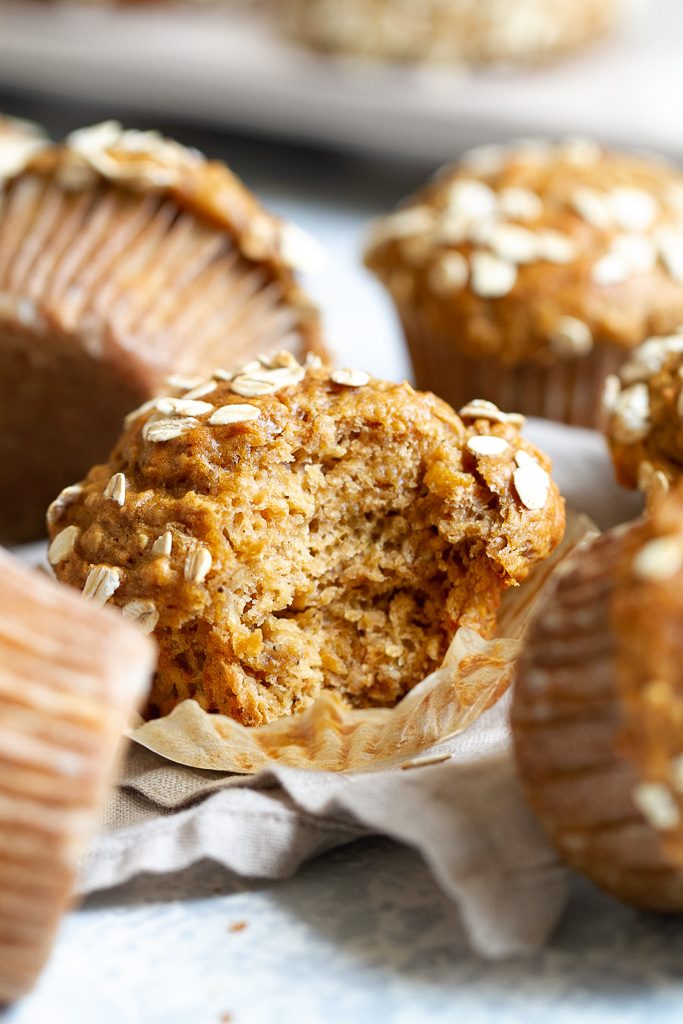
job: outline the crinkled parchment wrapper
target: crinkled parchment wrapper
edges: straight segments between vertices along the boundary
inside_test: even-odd
[[[306,712],[259,727],[245,727],[224,715],[206,713],[194,700],[185,700],[167,716],[131,727],[129,736],[138,743],[176,763],[198,768],[250,774],[276,763],[298,768],[353,772],[387,769],[466,729],[487,708],[497,701],[509,686],[524,630],[546,581],[577,545],[596,532],[589,518],[569,512],[564,540],[549,559],[537,567],[522,586],[506,591],[501,607],[496,638],[485,640],[471,629],[463,628],[456,633],[441,667],[420,682],[393,708],[351,709],[332,692],[323,692]]]

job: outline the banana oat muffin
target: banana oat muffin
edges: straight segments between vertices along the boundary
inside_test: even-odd
[[[574,555],[537,612],[520,659],[511,721],[520,772],[532,805],[564,858],[620,899],[647,908],[683,912],[683,535],[683,491],[680,485],[658,505],[650,517],[602,535]]]
[[[653,334],[667,334],[683,322],[683,176],[678,170],[649,158],[610,152],[586,140],[572,139],[561,142],[531,141],[506,147],[485,147],[467,154],[457,166],[443,170],[432,183],[392,214],[376,223],[365,261],[391,292],[406,334],[418,387],[433,389],[456,407],[475,392],[505,408],[588,426],[597,426],[602,384],[636,346]]]
[[[62,145],[50,145],[25,133],[0,134],[0,514],[0,539],[14,543],[40,535],[46,504],[58,490],[108,454],[124,414],[159,391],[169,371],[192,378],[224,363],[287,347],[300,354],[321,348],[318,315],[297,283],[293,268],[307,252],[299,230],[270,216],[228,168],[153,132],[125,131],[113,121],[71,134]]]
[[[131,713],[145,698],[154,663],[154,645],[120,617],[86,604],[42,573],[31,570],[0,549],[0,1007],[28,992],[49,955],[60,917],[70,904],[80,860],[98,820],[104,798],[113,782],[115,764],[122,751],[122,736]]]
[[[427,60],[474,63],[538,61],[581,45],[601,35],[614,24],[622,7],[620,0],[476,0],[320,0],[293,0],[285,6],[292,32],[298,39],[317,49],[404,61]]]
[[[157,400],[155,407],[133,414],[108,464],[93,468],[83,484],[67,489],[49,510],[50,558],[58,576],[101,604],[111,600],[159,640],[160,660],[151,700],[152,714],[165,714],[186,697],[252,726],[304,709],[324,687],[335,691],[352,706],[391,706],[441,662],[457,626],[468,626],[486,636],[492,633],[502,590],[523,580],[535,562],[547,556],[562,537],[564,505],[549,475],[549,459],[519,436],[520,419],[484,402],[473,402],[457,415],[437,398],[351,370],[326,371],[315,358],[304,368],[287,355],[219,375],[185,395]]]
[[[639,489],[651,497],[668,491],[670,484],[680,478],[683,473],[683,328],[676,333],[662,337],[653,337],[644,342],[621,367],[618,373],[607,378],[602,396],[606,433],[618,481],[625,486]]]

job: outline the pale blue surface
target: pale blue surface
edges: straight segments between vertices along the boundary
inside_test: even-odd
[[[236,888],[216,866],[205,864],[175,879],[139,879],[124,889],[94,898],[65,921],[55,954],[35,993],[0,1021],[4,1024],[221,1024],[221,1015],[230,1012],[233,1024],[326,1024],[541,1024],[633,1024],[683,1021],[683,923],[625,909],[584,882],[576,882],[568,912],[551,946],[536,958],[489,964],[468,951],[456,914],[416,854],[384,839],[355,843],[311,863],[292,881]],[[237,921],[246,923],[242,931],[229,930]]]

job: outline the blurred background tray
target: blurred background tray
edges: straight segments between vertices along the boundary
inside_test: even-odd
[[[110,102],[152,115],[191,117],[193,121],[393,156],[439,162],[467,145],[523,134],[587,134],[618,143],[662,150],[683,157],[683,138],[675,105],[683,93],[683,3],[679,0],[632,0],[632,14],[618,36],[556,63],[534,69],[482,71],[388,66],[310,54],[285,40],[258,11],[156,6],[112,9],[67,3],[50,5],[32,0],[0,0],[0,87],[48,93],[70,99]]]

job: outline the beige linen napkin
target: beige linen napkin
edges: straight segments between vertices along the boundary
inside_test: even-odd
[[[440,745],[430,753],[450,753],[448,761],[403,771],[397,769],[353,776],[276,767],[254,776],[234,776],[178,766],[145,749],[133,746],[120,789],[110,801],[104,825],[82,867],[80,888],[83,893],[118,885],[142,871],[174,872],[207,857],[244,877],[282,878],[292,874],[305,859],[364,835],[382,833],[418,848],[446,894],[456,901],[473,948],[491,959],[530,952],[542,946],[560,917],[566,898],[566,876],[525,804],[514,769],[508,724],[509,694],[463,733]],[[633,517],[640,509],[639,498],[617,489],[602,439],[594,433],[532,420],[526,433],[554,458],[556,478],[571,507],[588,514],[602,529]]]
[[[525,806],[513,768],[507,724],[507,697],[468,730],[438,749],[451,755],[445,763],[363,775],[348,775],[277,768],[252,777],[231,776],[173,765],[139,746],[133,750],[120,791],[109,805],[105,826],[82,869],[80,888],[83,893],[115,885],[143,871],[166,872],[179,870],[204,858],[213,859],[240,876],[278,879],[291,875],[305,859],[367,834],[386,834],[419,849],[448,896],[456,900],[473,947],[490,958],[531,952],[541,946],[559,917],[566,898],[565,876]]]

